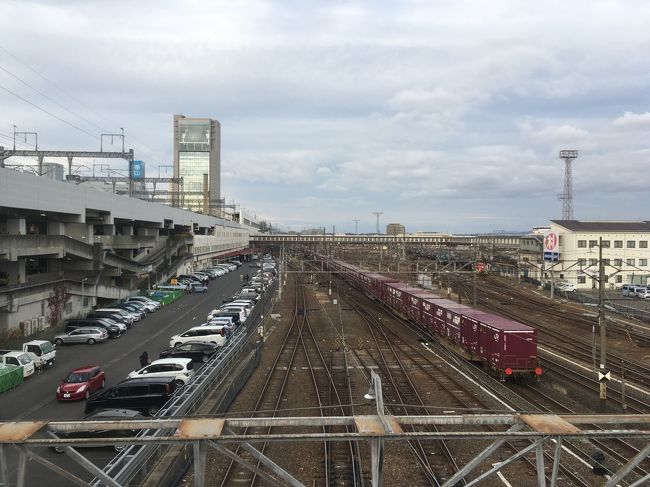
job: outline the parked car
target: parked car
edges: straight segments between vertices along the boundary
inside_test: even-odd
[[[219,311],[228,312],[240,312],[240,318],[239,318],[242,323],[246,321],[248,315],[246,310],[244,306],[232,305],[231,306],[230,303],[223,305],[219,310]]]
[[[190,292],[193,293],[207,293],[208,291],[208,287],[204,285],[195,283],[191,284]]]
[[[637,291],[646,287],[638,285],[636,285],[624,284],[621,288],[621,295],[625,297],[633,297],[635,296]]]
[[[92,345],[92,344],[104,342],[108,339],[108,335],[105,330],[97,328],[79,328],[66,333],[54,335],[53,342],[57,345],[79,343],[86,343]]]
[[[115,311],[107,311],[97,310],[87,314],[85,318],[108,318],[113,320],[124,324],[127,328],[131,328],[133,324],[133,319]]]
[[[636,297],[640,298],[641,299],[650,299],[650,289],[646,289],[648,288],[645,289],[641,291],[637,291]]]
[[[576,292],[577,288],[576,284],[562,281],[555,283],[555,288],[560,291],[571,292]]]
[[[127,438],[136,436],[140,430],[124,429],[118,430],[100,430],[59,432],[58,436],[63,439],[84,438]],[[134,420],[145,419],[139,411],[127,409],[101,409],[84,416],[83,421],[105,421]],[[109,447],[118,452],[124,450],[127,444],[100,445],[102,447]],[[53,449],[58,453],[63,453],[65,449],[57,446]],[[93,445],[76,445],[74,448],[84,447],[95,446]]]
[[[160,358],[188,358],[198,362],[206,362],[221,348],[213,343],[198,341],[188,341],[177,346],[163,350],[160,354]]]
[[[123,303],[125,302],[114,305],[117,308],[123,309],[130,313],[132,313],[142,319],[146,317],[148,313],[148,309],[144,307],[144,304],[140,303],[133,302],[129,303]]]
[[[64,378],[61,379],[61,383],[56,391],[56,399],[59,401],[68,401],[84,399],[88,399],[91,393],[103,388],[105,385],[105,374],[97,365],[89,365],[74,369]]]
[[[155,361],[139,370],[135,370],[128,375],[128,378],[143,377],[174,377],[177,387],[181,387],[185,385],[194,373],[192,358],[163,358]]]
[[[174,347],[179,345],[188,341],[201,341],[210,342],[220,346],[225,345],[225,334],[222,330],[222,327],[200,326],[196,326],[180,334],[171,337],[170,342],[170,347]]]
[[[223,316],[232,318],[233,324],[234,322],[235,327],[239,327],[242,323],[241,318],[242,313],[239,311],[231,311],[219,310],[212,315],[209,321],[217,317]]]
[[[85,413],[90,413],[98,409],[113,408],[122,408],[136,410],[149,415],[155,415],[172,396],[177,389],[174,377],[140,377],[127,379],[104,391],[93,395],[86,401]]]
[[[126,299],[125,302],[141,302],[151,306],[155,310],[156,310],[161,308],[161,304],[158,302],[147,297],[143,296],[133,296]]]
[[[141,318],[140,313],[137,313],[120,308],[114,307],[109,308],[104,308],[96,310],[96,312],[111,312],[116,313],[122,316],[126,319],[130,319],[134,322],[138,322]]]
[[[69,332],[81,328],[97,328],[105,330],[110,338],[120,338],[122,331],[116,324],[109,324],[100,319],[73,319],[66,322],[65,332]]]

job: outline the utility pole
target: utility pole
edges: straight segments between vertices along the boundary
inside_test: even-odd
[[[358,222],[361,220],[357,219],[353,219],[352,221],[356,222],[355,223],[355,235],[359,234],[358,233]]]
[[[604,410],[606,406],[607,392],[607,380],[603,377],[600,376],[600,374],[606,375],[608,372],[606,368],[606,321],[604,303],[604,294],[605,276],[602,253],[602,235],[599,239],[599,282],[598,305],[599,310],[598,317],[600,332],[600,363],[599,367],[600,389],[600,396],[601,408]]]
[[[383,212],[373,212],[373,213],[376,217],[376,234],[378,235],[380,234],[379,229],[379,219],[382,214],[383,216]]]

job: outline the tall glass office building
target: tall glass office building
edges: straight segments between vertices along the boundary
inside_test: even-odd
[[[175,192],[173,196],[174,205],[188,210],[220,216],[220,210],[218,203],[220,196],[220,123],[216,120],[205,118],[191,118],[180,115],[174,115],[174,178],[183,177],[183,186],[174,185]],[[204,174],[208,174],[208,198],[204,198]]]

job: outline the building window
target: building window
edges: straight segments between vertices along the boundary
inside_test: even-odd
[[[648,241],[646,240],[640,240],[639,243],[639,248],[648,248]]]
[[[586,282],[586,278],[583,274],[582,276],[577,276],[577,283],[580,284],[585,284]]]
[[[610,240],[602,240],[602,248],[610,248]]]
[[[614,243],[614,248],[623,248],[623,241],[621,240],[615,240]]]
[[[609,266],[611,265],[610,260],[611,259],[603,259],[603,265],[605,266]]]
[[[626,264],[629,266],[634,266],[635,264],[635,260],[634,258],[630,258],[626,260]]]
[[[622,259],[614,259],[614,266],[618,266],[619,267],[623,265]]]
[[[584,258],[580,258],[577,260],[577,264],[581,267],[584,267],[586,264],[586,259]]]
[[[589,248],[593,248],[598,246],[598,241],[596,240],[589,240]]]
[[[628,240],[627,243],[627,248],[635,248],[635,241],[633,240]]]
[[[622,283],[622,275],[618,274],[620,275],[616,275],[616,283]]]
[[[590,258],[592,259],[589,259],[589,264],[590,266],[594,266],[597,265],[598,261],[598,260],[594,258]]]
[[[586,248],[586,240],[578,240],[578,248]]]
[[[641,267],[643,267],[647,266],[647,259],[645,258],[641,258],[643,259],[639,259],[639,264],[637,264]]]

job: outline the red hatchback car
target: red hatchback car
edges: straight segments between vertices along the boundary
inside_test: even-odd
[[[69,373],[67,377],[61,380],[61,384],[56,391],[56,398],[60,401],[87,399],[91,393],[104,387],[105,383],[105,373],[97,366],[86,366],[75,369]]]

